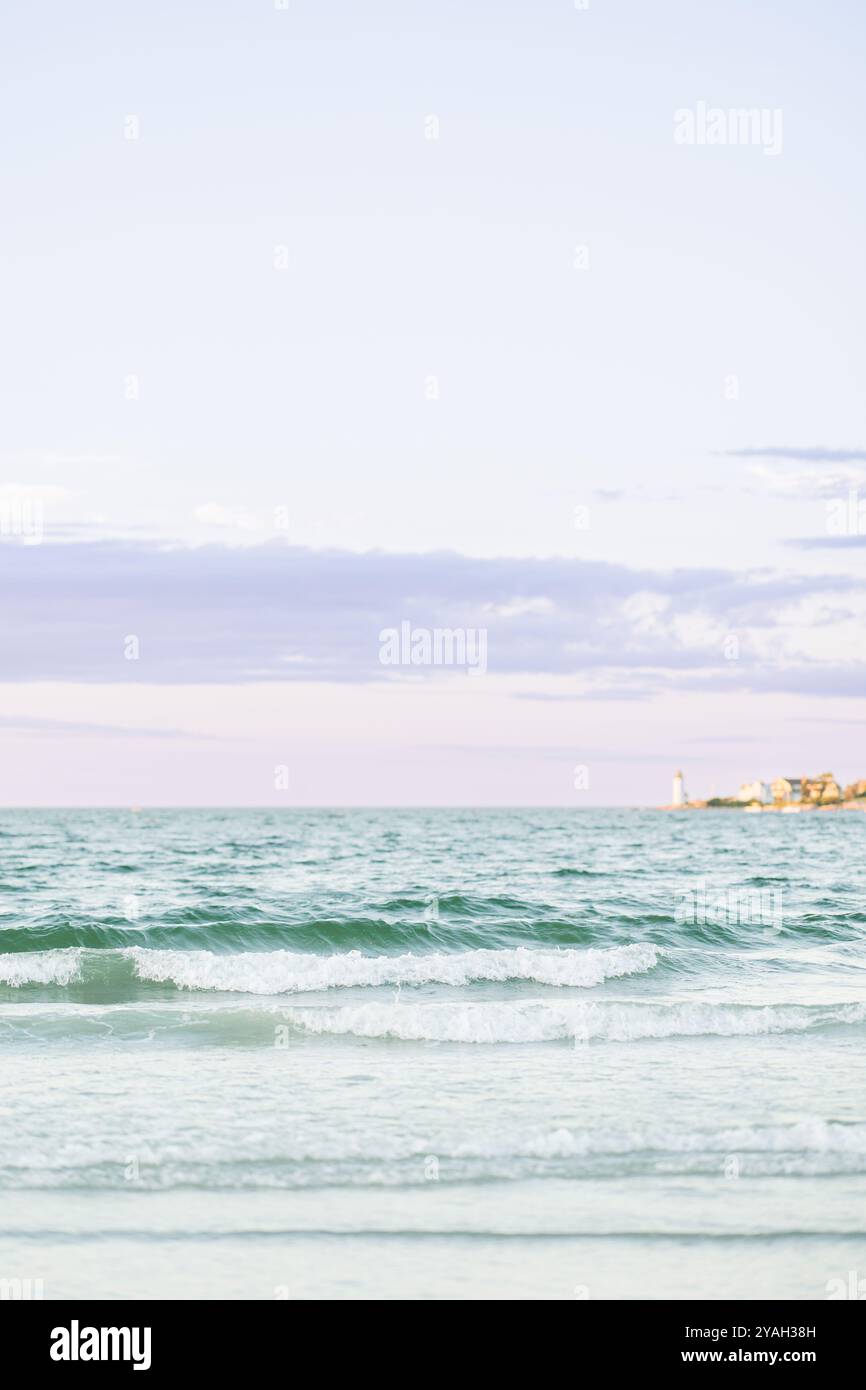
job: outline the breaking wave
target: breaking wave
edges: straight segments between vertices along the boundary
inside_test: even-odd
[[[15,988],[32,984],[67,985],[80,977],[82,951],[74,949],[41,952],[23,952],[12,954],[0,955],[0,983]]]
[[[589,1042],[595,1040],[620,1042],[681,1036],[748,1036],[805,1031],[840,1025],[854,1025],[866,1022],[866,1003],[829,1006],[758,1006],[697,1003],[657,1004],[606,1002],[515,1001],[511,1002],[433,1003],[375,1002],[331,1008],[288,1009],[287,1022],[302,1032],[412,1041],[471,1043],[532,1043],[564,1040]]]
[[[273,994],[316,991],[336,987],[438,984],[460,986],[476,981],[503,982],[521,980],[552,986],[591,987],[609,979],[652,970],[658,961],[657,949],[644,943],[602,950],[479,950],[448,954],[363,957],[358,951],[332,956],[316,956],[283,951],[225,956],[206,951],[185,952],[132,949],[127,953],[140,980],[174,984],[183,989],[229,991],[258,994]]]

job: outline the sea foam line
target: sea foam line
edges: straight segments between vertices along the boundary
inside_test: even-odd
[[[659,952],[653,945],[640,943],[612,948],[583,950],[483,949],[463,952],[369,957],[355,951],[327,956],[281,951],[224,955],[206,951],[153,950],[130,947],[124,954],[132,960],[137,977],[151,982],[172,983],[183,989],[269,994],[317,991],[336,987],[438,984],[460,986],[473,982],[523,980],[545,985],[588,988],[610,979],[648,971],[656,966]]]
[[[182,1154],[170,1136],[148,1142],[146,1166],[168,1173],[194,1165],[372,1164],[401,1164],[434,1154],[439,1160],[470,1161],[521,1159],[544,1161],[665,1155],[700,1156],[706,1155],[817,1156],[847,1160],[866,1159],[866,1124],[811,1119],[785,1124],[696,1129],[672,1125],[634,1125],[628,1128],[575,1126],[521,1131],[502,1130],[461,1140],[455,1133],[432,1128],[421,1134],[389,1135],[379,1130],[361,1135],[338,1132],[329,1137],[283,1129],[263,1148],[260,1135],[253,1146],[229,1127],[204,1134]],[[0,1134],[0,1184],[23,1173],[61,1176],[64,1171],[80,1172],[95,1168],[114,1170],[120,1182],[125,1181],[115,1141],[103,1135],[82,1136],[59,1151],[39,1148],[23,1151],[16,1141]]]
[[[523,1043],[567,1040],[587,1042],[597,1040],[621,1042],[683,1036],[753,1036],[789,1032],[800,1032],[824,1026],[866,1022],[866,1003],[831,1006],[761,1006],[690,1003],[662,1004],[605,1001],[596,1003],[535,1001],[450,1003],[373,1002],[352,1006],[287,1009],[286,1022],[303,1032],[413,1041],[476,1043]]]

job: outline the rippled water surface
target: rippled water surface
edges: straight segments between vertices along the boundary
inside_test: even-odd
[[[434,811],[0,812],[0,1278],[43,1278],[47,1296],[305,1298],[826,1297],[827,1282],[866,1267],[866,857],[866,818],[856,812],[785,816],[693,812]]]

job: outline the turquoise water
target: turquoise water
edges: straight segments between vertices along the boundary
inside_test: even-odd
[[[0,1279],[42,1279],[46,1297],[463,1298],[827,1297],[829,1281],[866,1277],[866,899],[865,818],[855,813],[787,817],[695,812],[435,811],[0,812]]]

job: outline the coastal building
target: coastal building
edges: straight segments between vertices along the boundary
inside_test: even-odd
[[[841,788],[831,772],[826,772],[815,778],[803,778],[802,783],[801,799],[815,804],[831,804],[841,800],[842,796]]]
[[[672,805],[677,806],[682,806],[686,804],[688,799],[684,783],[684,779],[682,771],[676,771],[673,781]]]
[[[779,777],[773,780],[770,788],[772,801],[776,804],[788,804],[805,799],[803,795],[803,789],[809,779]]]
[[[770,784],[758,779],[753,781],[743,783],[738,791],[736,800],[745,804],[756,802],[763,804],[769,804],[772,799]]]
[[[791,781],[783,777],[776,777],[771,784],[771,793],[774,804],[778,805],[791,803],[792,798],[792,786]]]

